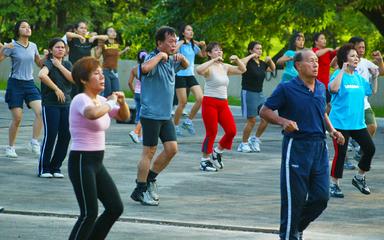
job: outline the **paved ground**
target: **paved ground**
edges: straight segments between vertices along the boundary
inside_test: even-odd
[[[125,210],[121,219],[113,228],[108,239],[138,239],[142,240],[159,239],[163,240],[178,239],[197,239],[201,240],[216,239],[258,239],[263,240],[278,239],[277,232],[279,221],[279,178],[281,143],[280,127],[272,126],[268,128],[263,138],[262,152],[249,154],[237,153],[236,151],[225,153],[225,169],[216,173],[205,173],[198,170],[200,155],[200,146],[204,132],[202,122],[199,115],[196,122],[198,136],[179,138],[179,152],[168,168],[158,178],[161,201],[159,207],[144,207],[132,201],[129,196],[135,185],[136,166],[141,150],[141,145],[132,143],[128,135],[134,126],[126,124],[113,124],[107,134],[107,146],[105,158],[105,164],[117,184],[124,203]],[[9,159],[4,156],[4,148],[7,143],[7,134],[10,115],[4,103],[0,103],[0,208],[4,206],[4,210],[0,215],[0,239],[67,239],[79,210],[71,184],[67,176],[67,160],[62,169],[66,177],[62,179],[41,179],[36,177],[37,157],[31,154],[26,147],[31,135],[32,114],[27,110],[17,140],[18,159]],[[354,171],[346,171],[341,185],[345,195],[345,199],[331,199],[327,210],[305,233],[306,239],[320,240],[331,239],[383,239],[384,207],[384,152],[383,123],[380,119],[380,127],[375,138],[377,149],[372,168],[367,179],[372,191],[370,196],[363,195],[350,184]],[[238,135],[235,140],[234,148],[238,145],[244,121],[240,117],[238,108],[233,108],[238,128]],[[333,156],[332,144],[329,144],[330,155]]]

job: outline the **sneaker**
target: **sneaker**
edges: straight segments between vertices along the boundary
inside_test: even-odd
[[[240,143],[237,149],[238,153],[239,152],[247,153],[252,152],[252,151],[248,143]]]
[[[140,141],[140,140],[137,134],[133,131],[133,130],[129,132],[129,135],[134,143],[139,143]]]
[[[149,182],[148,181],[147,190],[149,194],[152,198],[153,200],[158,201],[159,201],[159,198],[157,185],[156,180],[155,181]]]
[[[159,201],[155,201],[150,195],[148,191],[144,192],[142,192],[138,191],[135,187],[135,190],[132,192],[131,197],[134,201],[140,202],[142,205],[151,206],[157,206],[159,205]]]
[[[29,142],[28,149],[34,153],[34,154],[39,155],[40,155],[40,144],[38,143]]]
[[[54,176],[50,173],[43,173],[38,176],[41,178],[51,178]]]
[[[56,178],[64,178],[64,175],[63,174],[59,172],[55,172],[54,174],[53,172],[53,177]]]
[[[354,148],[351,141],[350,142],[349,140],[348,145],[347,151],[349,152],[353,151]]]
[[[185,120],[182,124],[182,128],[183,128],[188,131],[190,135],[195,135],[196,132],[195,131],[192,121],[188,119],[189,120]]]
[[[183,135],[182,128],[179,126],[175,126],[176,135],[179,137],[183,137]]]
[[[362,193],[368,195],[371,193],[369,187],[367,186],[365,176],[360,180],[354,176],[354,178],[352,180],[352,184]]]
[[[211,161],[215,168],[219,169],[223,169],[224,163],[223,165],[222,157],[222,153],[219,153],[214,150],[212,154],[212,158]]]
[[[344,198],[344,195],[338,185],[336,184],[331,183],[330,186],[330,195],[331,197],[340,198]]]
[[[303,240],[303,232],[298,232],[298,240]]]
[[[253,152],[260,152],[260,145],[261,141],[254,136],[253,136],[248,139],[248,143],[250,147]]]
[[[347,170],[352,170],[356,169],[356,167],[352,162],[347,159],[346,158],[344,165],[344,169]]]
[[[200,169],[201,171],[212,172],[217,172],[218,170],[213,166],[212,162],[208,160],[203,160],[205,161],[200,161]]]
[[[190,114],[188,113],[187,110],[184,109],[182,113],[183,116],[186,116]]]
[[[17,158],[18,156],[16,153],[15,148],[10,146],[7,146],[5,150],[6,157],[13,158]]]

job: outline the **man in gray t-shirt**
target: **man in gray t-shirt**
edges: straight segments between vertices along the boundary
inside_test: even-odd
[[[156,191],[156,177],[166,167],[177,152],[177,146],[175,130],[171,117],[172,104],[174,94],[175,74],[179,69],[188,67],[189,63],[184,56],[176,52],[176,35],[174,29],[166,26],[157,30],[156,35],[156,44],[157,48],[147,56],[146,60],[141,66],[142,77],[141,90],[141,121],[143,132],[143,150],[141,159],[138,165],[138,171],[136,181],[137,185],[130,197],[134,200],[140,202],[144,205],[158,206],[159,202],[159,197]],[[157,148],[158,138],[160,138],[165,149],[152,161]],[[174,54],[172,57],[168,55]]]

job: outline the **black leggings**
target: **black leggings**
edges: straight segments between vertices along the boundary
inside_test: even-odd
[[[358,166],[361,170],[365,171],[369,171],[371,166],[371,162],[375,152],[375,146],[370,135],[369,134],[366,128],[358,130],[337,130],[341,132],[345,139],[344,145],[338,145],[336,141],[337,140],[333,140],[335,152],[331,170],[331,176],[337,178],[342,178],[343,174],[343,168],[347,150],[349,138],[351,137],[360,145],[362,152],[362,156]]]
[[[103,161],[104,151],[93,151],[89,152],[85,151],[71,151],[69,156],[68,165],[68,173],[73,186],[80,209],[80,215],[73,229],[69,238],[71,240],[77,239],[82,240],[93,239],[105,239],[114,222],[119,218],[123,211],[123,205],[118,191],[112,179],[103,165]],[[100,200],[105,208],[105,210],[98,218],[98,199]]]

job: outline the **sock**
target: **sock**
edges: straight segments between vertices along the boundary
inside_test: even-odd
[[[358,173],[354,176],[359,180],[362,180],[365,176],[365,174],[362,174]]]
[[[335,180],[331,179],[331,184],[338,185],[339,185],[339,181],[337,180]]]
[[[8,148],[13,149],[15,149],[15,147],[10,145],[8,145]]]
[[[39,144],[38,140],[33,138],[31,140],[32,145],[33,144]]]
[[[141,192],[146,192],[147,190],[147,183],[145,182],[138,182],[136,179],[136,189]]]
[[[155,182],[156,180],[156,176],[157,178],[158,173],[153,172],[155,171],[149,170],[148,176],[147,178],[147,182]]]
[[[202,157],[201,160],[201,162],[208,161],[211,159],[208,157],[206,158]]]
[[[214,150],[214,152],[221,154],[225,151],[221,150],[217,147],[215,147]]]

